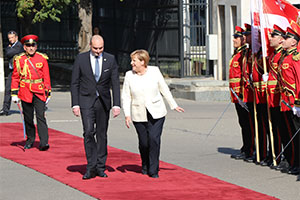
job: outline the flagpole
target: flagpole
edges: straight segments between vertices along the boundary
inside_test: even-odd
[[[265,89],[266,95],[267,106],[268,116],[268,120],[270,133],[271,145],[272,155],[273,165],[276,166],[277,166],[276,158],[275,154],[274,143],[274,138],[272,126],[271,117],[270,109],[269,104],[269,95],[267,91],[268,84],[266,82],[266,91]],[[268,73],[267,72],[266,59],[267,58],[263,56],[263,60],[264,74]]]
[[[254,100],[254,113],[255,135],[256,152],[256,161],[259,162],[260,162],[260,157],[259,146],[258,129],[257,112],[256,97],[255,86],[254,88],[254,92],[253,90],[254,96],[253,94]],[[255,64],[254,55],[252,52],[252,72],[253,70],[253,65]]]

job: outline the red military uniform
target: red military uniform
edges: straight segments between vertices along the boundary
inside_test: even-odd
[[[30,57],[23,53],[19,55],[14,58],[14,70],[12,76],[12,81],[11,85],[12,95],[17,95],[21,100],[26,102],[31,103],[33,95],[34,94],[40,99],[45,102],[47,97],[49,96],[51,91],[51,87],[49,71],[48,63],[47,61],[48,57],[44,54],[37,52],[33,55],[35,56]]]
[[[258,125],[259,146],[260,158],[261,162],[259,163],[262,165],[266,165],[269,161],[267,155],[267,137],[269,134],[269,130],[267,100],[266,91],[267,87],[267,83],[263,81],[262,76],[264,73],[263,61],[262,54],[261,50],[257,53],[256,53],[254,57],[254,61],[252,69],[252,77],[254,89],[254,95],[256,105],[256,109],[257,115],[256,114]]]
[[[281,100],[285,101],[292,107],[299,107],[300,87],[300,54],[297,50],[297,46],[291,48],[289,47],[286,53],[279,68],[280,82],[281,96]],[[299,166],[299,161],[300,157],[299,152],[300,147],[299,134],[295,136],[296,132],[300,127],[300,118],[293,114],[290,108],[283,103],[281,103],[281,110],[289,127],[289,129],[285,131],[289,141],[291,141],[290,145],[286,149],[288,155],[287,159],[292,168],[286,169],[288,170],[283,169],[283,172],[287,172],[293,174],[299,174],[300,169]],[[290,37],[291,38],[295,39],[298,43],[300,39],[300,35],[296,32],[290,28],[287,28],[286,36],[286,40],[291,41]]]
[[[250,48],[247,48],[245,54],[243,61],[242,76],[243,86],[242,91],[243,101],[246,102],[253,102],[253,89],[251,85],[251,81],[250,74],[252,74],[252,52]]]
[[[229,66],[229,87],[233,89],[239,97],[241,97],[242,91],[241,92],[242,84],[242,78],[241,80],[242,72],[242,62],[246,48],[248,46],[244,45],[236,49],[230,61]],[[238,103],[238,100],[232,92],[231,93],[231,101],[234,103]]]
[[[39,150],[44,151],[49,149],[48,138],[48,128],[45,116],[45,107],[50,98],[51,87],[50,80],[48,63],[47,61],[48,57],[42,53],[36,52],[37,46],[38,36],[34,35],[28,35],[22,38],[21,43],[25,46],[23,46],[26,53],[22,53],[14,58],[14,70],[12,76],[11,90],[12,94],[12,98],[14,102],[18,102],[20,98],[21,100],[23,111],[26,133],[27,137],[24,149],[28,149],[32,148],[35,141],[35,137],[36,133],[34,121],[34,112],[35,110],[37,125],[37,131],[40,139]]]
[[[269,107],[278,107],[280,104],[280,90],[277,78],[278,76],[278,64],[281,56],[282,48],[281,46],[273,51],[269,59],[269,77],[267,86],[268,98]]]
[[[286,52],[286,55],[283,60],[279,70],[280,75],[281,79],[280,81],[281,89],[281,100],[283,100],[290,104],[293,108],[296,99],[299,100],[299,91],[300,87],[296,87],[296,85],[300,83],[299,81],[300,75],[299,73],[300,63],[297,59],[299,59],[299,52],[297,52],[297,48],[296,47],[292,49],[291,49]],[[281,111],[290,111],[290,107],[289,109],[284,103],[281,103]]]
[[[265,91],[266,91],[267,84],[263,81],[262,76],[264,73],[263,63],[261,51],[260,51],[254,55],[254,61],[252,69],[252,78],[254,89],[255,94],[256,104],[265,104],[266,102],[266,95]]]
[[[244,43],[244,38],[243,34],[244,30],[240,27],[236,25],[236,30],[234,35],[234,44],[235,48],[236,48],[232,57],[229,64],[229,86],[236,94],[240,99],[241,102],[243,98],[242,93],[243,86],[242,75],[243,61],[247,47]],[[231,157],[237,159],[244,159],[248,158],[252,156],[253,151],[251,143],[251,130],[249,122],[249,112],[241,105],[243,105],[231,91],[231,100],[235,105],[236,110],[238,117],[238,121],[241,128],[242,135],[243,145],[241,149],[241,153],[236,155],[232,155]]]

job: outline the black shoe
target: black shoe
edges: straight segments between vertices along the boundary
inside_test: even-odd
[[[148,175],[152,178],[159,178],[159,175],[157,174]]]
[[[145,169],[142,169],[141,172],[143,175],[147,175],[148,173],[149,172]]]
[[[28,149],[32,148],[33,144],[25,144],[24,149]]]
[[[246,162],[253,163],[255,159],[255,157],[253,156],[246,156],[243,160]]]
[[[246,157],[244,152],[243,152],[241,153],[240,153],[236,155],[231,155],[231,158],[233,158],[237,160],[241,160],[245,158]]]
[[[279,165],[275,166],[274,167],[275,170],[277,171],[281,171],[282,169],[289,168],[289,163],[286,161],[284,160],[280,162]]]
[[[97,170],[97,174],[98,176],[103,178],[107,178],[109,176],[103,171],[101,171]]]
[[[272,161],[268,159],[265,159],[259,163],[261,166],[270,166],[272,163]]]
[[[273,161],[272,163],[269,167],[271,168],[269,169],[275,169],[281,164],[279,163],[278,162],[276,166],[274,166]]]
[[[10,114],[9,111],[4,110],[0,110],[0,116],[8,116]]]
[[[88,169],[82,178],[84,180],[86,180],[96,177],[96,173],[93,171],[89,170]]]
[[[299,174],[296,181],[300,181],[300,176]]]
[[[49,144],[44,145],[46,146],[39,146],[39,150],[42,151],[46,151],[50,148]]]
[[[300,168],[298,167],[293,167],[286,173],[293,175],[299,175],[300,173]]]
[[[282,174],[283,173],[287,173],[293,168],[291,167],[286,167],[288,168],[284,168],[280,170]]]

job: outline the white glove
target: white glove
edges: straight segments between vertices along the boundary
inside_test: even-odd
[[[12,101],[15,103],[19,103],[20,101],[21,100],[17,97],[19,96],[12,96]]]
[[[300,107],[293,107],[293,114],[296,115],[298,116],[296,117],[300,117]]]
[[[269,77],[269,75],[270,74],[266,73],[262,75],[262,78],[264,82],[267,82]]]
[[[50,95],[46,100],[45,104],[46,106],[49,102],[51,98]]]

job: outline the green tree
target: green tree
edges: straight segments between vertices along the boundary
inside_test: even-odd
[[[50,19],[57,22],[60,22],[60,16],[64,9],[72,3],[76,3],[79,4],[81,0],[15,0],[17,1],[16,8],[17,16],[20,18],[24,28],[25,28],[25,34],[29,34],[32,30],[32,24],[45,21],[46,19]]]
[[[78,34],[79,36],[78,43],[79,51],[85,51],[89,49],[89,41],[91,37],[92,33],[92,0],[16,0],[17,2],[16,8],[17,12],[17,16],[19,17],[24,28],[25,34],[28,34],[32,32],[32,24],[37,23],[44,22],[47,18],[60,23],[60,16],[65,8],[74,3],[78,5],[78,14],[80,21],[80,29]]]

